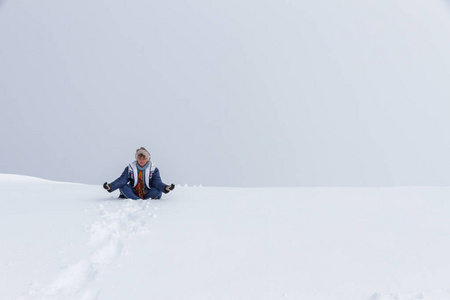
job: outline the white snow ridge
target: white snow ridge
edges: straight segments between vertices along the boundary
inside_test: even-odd
[[[163,200],[153,201],[117,200],[117,194],[110,195],[99,186],[60,183],[0,174],[0,242],[0,299],[41,300],[120,300],[124,299],[151,300],[282,300],[450,300],[450,263],[448,257],[450,250],[450,188],[442,187],[352,188],[234,188],[178,187]]]

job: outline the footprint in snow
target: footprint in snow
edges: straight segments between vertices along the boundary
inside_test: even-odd
[[[58,299],[77,300],[81,299],[88,300],[93,300],[98,298],[98,291],[94,291],[91,287],[91,283],[96,280],[125,253],[126,242],[134,235],[139,234],[145,234],[147,230],[146,226],[150,216],[152,219],[158,217],[151,211],[157,209],[148,201],[135,201],[129,200],[124,202],[116,209],[112,209],[102,204],[98,206],[98,214],[102,219],[86,227],[86,231],[89,235],[87,244],[90,249],[90,255],[77,263],[64,268],[50,285],[44,288],[39,288],[38,284],[33,284],[26,295],[18,300],[35,299],[49,300]]]

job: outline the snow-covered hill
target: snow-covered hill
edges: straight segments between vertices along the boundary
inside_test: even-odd
[[[161,201],[118,200],[116,194],[109,195],[99,186],[52,182],[18,175],[0,175],[0,276],[0,299],[236,299],[375,300],[450,299],[450,260],[449,188],[408,187],[396,188],[237,188],[178,187]]]

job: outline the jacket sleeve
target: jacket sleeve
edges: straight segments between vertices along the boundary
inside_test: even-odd
[[[162,182],[160,175],[159,170],[158,168],[155,168],[155,170],[153,173],[151,181],[151,186],[154,187],[163,192],[166,193],[165,188],[167,186],[166,184]]]
[[[111,189],[111,192],[116,190],[122,187],[128,183],[129,181],[129,167],[126,167],[121,176],[111,183],[109,185]]]

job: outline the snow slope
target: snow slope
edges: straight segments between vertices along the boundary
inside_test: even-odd
[[[450,189],[442,187],[356,188],[239,188],[178,187],[162,200],[152,201],[117,200],[117,194],[108,194],[99,186],[52,182],[24,176],[0,174],[0,271],[0,299],[240,299],[375,300],[450,299],[449,223]]]

